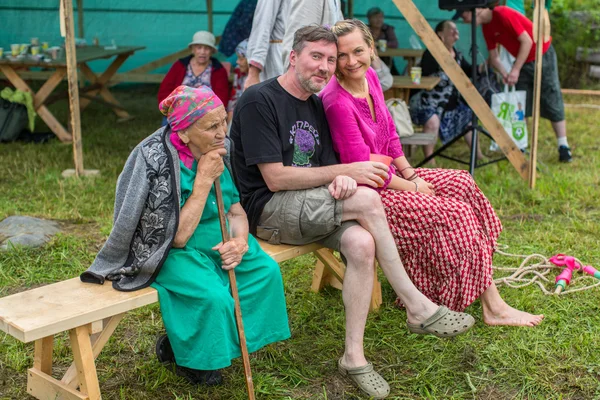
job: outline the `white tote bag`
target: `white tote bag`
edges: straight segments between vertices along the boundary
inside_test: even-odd
[[[525,149],[528,145],[528,140],[527,127],[525,119],[526,99],[526,91],[517,91],[514,87],[509,91],[508,85],[505,85],[503,92],[492,94],[492,111],[507,133],[513,140],[519,149]],[[496,143],[492,143],[491,150],[495,150],[498,148]]]
[[[391,115],[395,125],[397,134],[401,137],[406,137],[410,136],[414,134],[414,130],[408,108],[406,104],[403,100],[396,98],[391,98],[386,101],[386,105]]]

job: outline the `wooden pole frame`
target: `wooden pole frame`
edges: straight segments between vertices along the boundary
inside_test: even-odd
[[[529,163],[498,121],[487,104],[437,36],[429,24],[417,8],[412,0],[393,0],[395,5],[421,39],[436,60],[452,81],[470,107],[499,146],[508,159],[523,179],[527,180],[529,176]]]
[[[530,156],[529,185],[530,190],[535,188],[536,180],[537,153],[540,113],[541,83],[543,60],[543,46],[545,37],[548,32],[545,32],[546,24],[545,18],[547,14],[545,10],[544,0],[534,0],[534,37],[533,39],[536,46],[534,84],[534,93],[532,113],[531,151]]]
[[[78,85],[75,46],[73,11],[73,5],[72,0],[61,0],[61,5],[64,13],[65,41],[65,52],[67,64],[67,76],[69,96],[70,120],[72,133],[73,151],[75,170],[75,175],[79,177],[83,174],[84,170],[81,137],[81,130],[79,102],[79,89]]]
[[[212,33],[213,33],[213,4],[212,0],[206,0],[207,15],[208,23],[208,31]]]

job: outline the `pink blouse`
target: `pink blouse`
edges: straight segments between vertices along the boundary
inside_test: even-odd
[[[342,163],[349,163],[363,161],[369,161],[370,154],[379,154],[388,156],[395,159],[404,155],[394,123],[385,103],[383,93],[376,72],[370,67],[366,74],[370,95],[373,102],[376,121],[373,121],[368,103],[366,98],[355,98],[341,86],[334,76],[320,94],[324,107],[332,137],[335,151],[339,154]],[[388,177],[380,191],[386,188],[396,170],[394,166],[390,165]]]

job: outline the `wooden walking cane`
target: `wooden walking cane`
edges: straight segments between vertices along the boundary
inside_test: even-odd
[[[243,324],[240,303],[234,269],[228,271],[230,284],[235,306],[235,313],[242,357],[244,367],[244,371],[249,400],[253,400],[255,399],[252,375]],[[223,241],[224,243],[230,240],[229,233],[227,226],[224,205],[220,183],[220,179],[218,177],[214,182],[220,225]]]

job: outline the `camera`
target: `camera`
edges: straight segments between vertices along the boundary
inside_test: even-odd
[[[445,10],[470,10],[475,8],[479,8],[492,7],[498,5],[499,1],[497,0],[439,0],[439,8]]]

